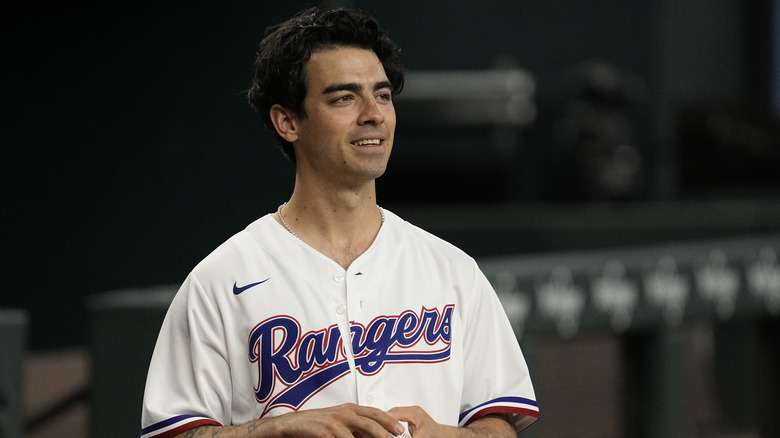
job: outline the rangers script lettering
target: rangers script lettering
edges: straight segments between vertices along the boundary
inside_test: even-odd
[[[336,325],[317,331],[301,334],[300,323],[290,316],[276,316],[259,323],[249,334],[249,360],[258,365],[259,377],[255,392],[256,399],[263,404],[269,401],[263,415],[273,408],[283,406],[297,410],[312,396],[350,371],[343,347],[340,330]],[[397,316],[384,316],[375,318],[366,327],[353,321],[350,325],[350,337],[357,371],[365,375],[372,375],[380,371],[386,363],[430,363],[446,361],[450,358],[451,330],[451,321],[454,305],[446,305],[443,310],[422,308],[420,312],[406,311]],[[282,389],[275,388],[277,383],[284,385]]]

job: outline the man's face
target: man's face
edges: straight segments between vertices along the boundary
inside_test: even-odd
[[[348,47],[315,51],[306,65],[308,91],[304,101],[305,118],[297,118],[297,139],[294,143],[299,176],[306,175],[332,182],[338,182],[353,187],[372,181],[384,173],[391,151],[396,120],[391,91],[391,87],[381,63],[373,51]]]

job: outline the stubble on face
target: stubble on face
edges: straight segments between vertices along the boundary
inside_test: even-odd
[[[391,88],[381,63],[372,51],[348,47],[324,49],[313,53],[306,67],[308,91],[304,103],[305,116],[298,119],[299,138],[296,144],[296,153],[299,163],[299,171],[333,182],[340,181],[354,185],[369,183],[384,173],[392,149],[395,124],[395,112],[392,101]]]

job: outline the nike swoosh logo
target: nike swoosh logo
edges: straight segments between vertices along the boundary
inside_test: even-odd
[[[233,291],[234,295],[238,295],[251,288],[261,284],[264,283],[270,279],[270,277],[266,279],[265,280],[245,285],[246,286],[238,287],[236,282],[235,284],[234,282]]]

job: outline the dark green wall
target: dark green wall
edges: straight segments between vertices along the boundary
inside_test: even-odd
[[[2,174],[2,295],[0,306],[29,308],[33,349],[85,343],[88,318],[85,297],[109,290],[180,282],[195,263],[230,235],[285,200],[292,187],[292,169],[270,145],[271,140],[241,96],[247,86],[255,47],[266,26],[286,18],[306,2],[233,1],[193,1],[179,6],[166,2],[123,3],[92,6],[54,2],[12,2],[1,7],[4,61],[2,71],[4,119],[0,163]],[[680,86],[669,86],[675,69],[686,69],[665,59],[661,49],[676,53],[683,35],[665,35],[661,45],[658,28],[670,2],[602,0],[574,1],[438,1],[354,2],[377,17],[403,47],[403,57],[409,69],[485,69],[510,59],[536,76],[541,121],[554,121],[558,115],[568,72],[583,60],[601,59],[640,76],[649,87],[638,121],[639,140],[650,158],[656,145],[657,132]],[[399,206],[409,202],[515,202],[502,178],[494,178],[503,158],[484,151],[485,133],[474,132],[451,144],[453,153],[488,155],[487,165],[477,174],[464,167],[439,177],[433,169],[450,159],[415,141],[414,133],[400,126],[390,173],[380,181],[382,203]],[[523,170],[536,166],[531,157],[544,157],[545,143],[528,141],[513,159],[522,161]],[[525,196],[541,202],[553,180],[526,178]],[[741,65],[738,47],[723,51],[726,66]],[[737,3],[721,0],[714,12],[719,19]]]

